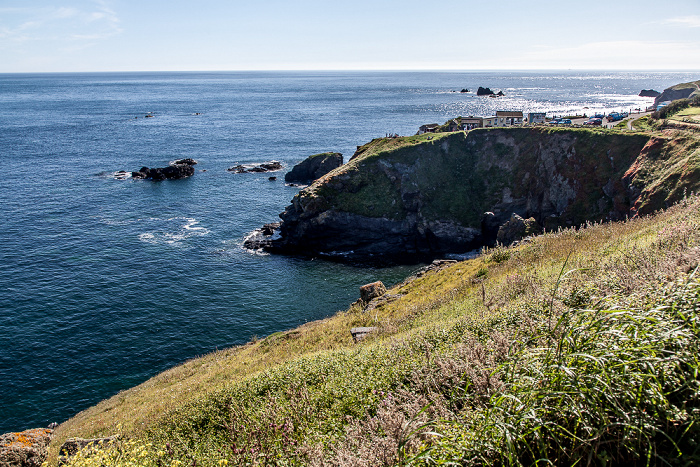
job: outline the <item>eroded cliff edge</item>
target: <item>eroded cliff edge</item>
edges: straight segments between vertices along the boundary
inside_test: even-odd
[[[359,148],[351,160],[298,193],[280,216],[282,220],[278,234],[258,245],[271,252],[309,255],[354,262],[387,264],[424,261],[449,253],[463,252],[494,242],[497,228],[515,213],[525,218],[534,217],[539,224],[550,230],[592,221],[615,220],[652,211],[680,198],[684,191],[696,190],[700,174],[697,169],[697,137],[676,134],[629,134],[581,129],[507,128],[375,140]],[[684,154],[694,160],[683,162]]]

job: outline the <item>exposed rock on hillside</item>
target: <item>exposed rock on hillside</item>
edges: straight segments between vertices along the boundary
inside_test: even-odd
[[[691,191],[700,179],[700,174],[690,174],[684,178],[659,167],[659,158],[670,158],[667,140],[660,136],[653,144],[647,134],[614,134],[578,129],[512,128],[475,130],[468,133],[450,133],[375,140],[360,148],[346,165],[301,191],[281,215],[279,235],[259,246],[274,252],[320,256],[344,261],[370,263],[406,263],[430,260],[448,253],[462,253],[496,241],[499,228],[515,214],[550,229],[582,224],[590,220],[617,220],[633,214],[649,212],[682,195],[683,186]],[[674,178],[675,183],[656,184],[660,177]]]
[[[8,433],[0,436],[0,467],[39,467],[46,459],[48,452],[48,446],[53,434],[53,429],[33,429],[15,433]]]
[[[501,225],[498,230],[496,239],[498,243],[505,245],[509,245],[526,237],[539,234],[543,231],[540,226],[534,218],[524,219],[517,214],[513,213],[508,221]]]
[[[380,281],[378,281],[373,283],[367,284],[361,287],[360,286],[361,301],[365,303],[369,303],[373,299],[379,297],[385,294],[387,290],[383,283]]]
[[[285,182],[292,183],[301,183],[308,184],[333,170],[343,164],[343,157],[341,153],[327,152],[310,156],[306,159],[293,167],[293,169],[285,175]]]

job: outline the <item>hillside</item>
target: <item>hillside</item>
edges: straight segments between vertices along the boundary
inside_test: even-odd
[[[510,247],[485,248],[477,258],[459,262],[436,262],[369,303],[357,302],[335,316],[187,362],[89,409],[57,427],[50,452],[54,461],[64,439],[120,435],[120,440],[94,453],[73,459],[74,466],[253,465],[530,465],[537,459],[548,459],[555,465],[569,465],[587,458],[600,465],[691,465],[700,461],[700,389],[698,375],[700,288],[696,271],[700,260],[700,197],[693,194],[700,182],[700,149],[697,133],[674,130],[627,134],[603,130],[522,128],[375,140],[359,148],[354,158],[299,193],[282,218],[303,225],[323,224],[345,216],[348,225],[364,222],[398,226],[413,222],[429,227],[439,223],[480,231],[483,211],[491,208],[506,216],[518,210],[552,226],[546,233]],[[356,327],[376,328],[365,339],[355,343],[349,330]]]
[[[300,192],[281,215],[280,237],[263,246],[270,251],[324,257],[345,261],[380,263],[429,261],[448,253],[459,253],[495,243],[497,230],[515,213],[524,218],[532,218],[547,230],[579,225],[588,221],[619,220],[629,216],[648,213],[677,201],[686,192],[697,191],[700,186],[700,167],[699,138],[693,133],[666,132],[648,133],[623,133],[612,130],[562,129],[535,127],[478,130],[375,140],[360,148],[350,161]]]
[[[430,465],[451,461],[472,465],[528,462],[535,456],[546,456],[562,466],[590,457],[631,465],[652,456],[652,465],[665,461],[679,466],[696,454],[698,430],[698,319],[700,288],[695,272],[700,258],[700,198],[693,196],[664,212],[623,222],[596,224],[549,233],[510,249],[496,248],[473,260],[443,265],[399,284],[365,307],[358,303],[336,316],[187,362],[82,413],[58,427],[52,453],[69,435],[87,437],[120,434],[123,441],[92,459],[78,459],[74,465],[280,465],[395,465],[430,447],[425,456],[409,463]],[[376,326],[379,330],[358,344],[353,343],[349,330],[357,326]]]

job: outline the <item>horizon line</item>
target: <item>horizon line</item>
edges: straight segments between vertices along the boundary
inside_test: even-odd
[[[103,70],[81,71],[0,71],[0,75],[33,74],[77,74],[81,73],[88,74],[111,73],[266,73],[274,73],[291,72],[306,73],[319,72],[323,73],[340,72],[380,72],[387,73],[416,72],[459,73],[482,72],[618,72],[625,72],[686,73],[700,72],[700,68],[692,69],[624,69],[602,68],[472,68],[468,69],[450,68],[413,68],[409,69],[355,68],[343,69],[339,68],[319,69],[314,68],[304,69],[289,68],[269,69],[254,69],[210,69],[188,70]]]

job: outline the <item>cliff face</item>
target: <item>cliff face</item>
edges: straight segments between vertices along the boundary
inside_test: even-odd
[[[668,142],[663,137],[650,144],[650,135],[613,133],[578,129],[510,128],[375,140],[360,148],[348,164],[323,177],[297,195],[281,215],[280,237],[265,246],[270,251],[324,256],[342,260],[385,263],[427,260],[449,252],[463,252],[493,242],[498,225],[504,224],[514,212],[526,219],[531,217],[548,229],[600,220],[618,220],[651,207],[648,186],[654,164],[649,162]],[[644,148],[647,160],[641,164],[638,159]],[[665,200],[663,192],[655,197]],[[494,213],[485,219],[484,212]]]
[[[700,80],[698,81],[679,84],[664,90],[660,95],[655,98],[654,105],[657,105],[662,102],[688,98],[694,94],[700,94]]]

